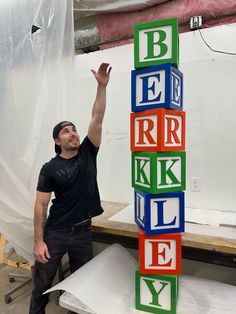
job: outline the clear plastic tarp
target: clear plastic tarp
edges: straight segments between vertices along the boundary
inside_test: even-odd
[[[0,231],[10,242],[19,254],[25,257],[28,261],[32,262],[33,231],[33,209],[35,194],[35,187],[40,168],[49,156],[53,156],[53,143],[49,137],[55,124],[64,118],[67,113],[67,106],[74,51],[73,4],[72,0],[63,1],[59,0],[1,0],[0,5],[0,148]]]

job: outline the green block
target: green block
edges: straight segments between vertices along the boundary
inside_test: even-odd
[[[132,187],[152,194],[156,194],[172,192],[185,190],[186,184],[186,153],[183,151],[176,151],[172,152],[132,152]]]
[[[134,25],[134,67],[137,68],[146,67],[166,63],[170,63],[178,68],[179,58],[179,43],[178,26],[178,22],[177,18],[150,22]]]
[[[135,297],[136,309],[144,311],[151,313],[164,314],[176,314],[177,303],[178,299],[179,281],[179,277],[175,275],[157,275],[159,274],[151,275],[147,275],[141,274],[137,268],[136,272],[135,293]]]

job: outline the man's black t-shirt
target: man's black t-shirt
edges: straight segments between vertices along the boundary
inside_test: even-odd
[[[63,158],[58,155],[45,164],[41,169],[38,181],[37,190],[41,192],[54,192],[55,198],[53,199],[46,225],[51,228],[58,228],[67,226],[71,226],[86,219],[102,214],[103,210],[100,203],[100,199],[97,182],[97,171],[96,162],[97,150],[87,136],[81,144],[77,155],[68,159]]]

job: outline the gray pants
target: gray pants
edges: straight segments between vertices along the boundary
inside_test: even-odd
[[[29,314],[45,314],[45,308],[48,302],[49,294],[43,295],[41,294],[51,287],[54,278],[61,260],[64,254],[68,253],[71,272],[75,271],[87,262],[92,259],[93,255],[92,248],[92,239],[91,222],[90,220],[80,225],[75,225],[71,227],[66,227],[62,229],[54,229],[46,228],[44,236],[44,240],[48,247],[49,253],[51,257],[47,263],[45,264],[35,261],[32,274],[34,287],[33,288],[30,304]]]

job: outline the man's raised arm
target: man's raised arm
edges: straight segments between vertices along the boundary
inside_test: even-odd
[[[111,68],[108,63],[102,63],[99,68],[98,71],[92,70],[91,71],[94,75],[95,79],[96,79],[98,84],[97,89],[96,99],[95,100],[92,111],[92,118],[89,125],[88,133],[88,137],[95,147],[99,147],[101,142],[102,128],[103,117],[104,117],[106,105],[106,87],[109,81],[110,74]]]

